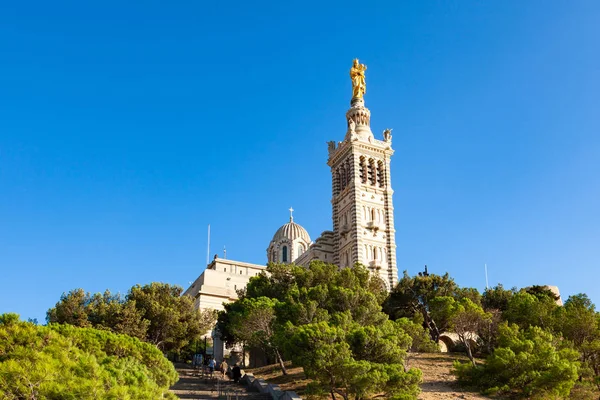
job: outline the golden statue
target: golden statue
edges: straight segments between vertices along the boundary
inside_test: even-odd
[[[358,59],[354,59],[352,68],[350,70],[350,76],[352,81],[353,91],[353,98],[362,98],[366,91],[366,86],[365,73],[367,66],[363,64],[360,64]]]

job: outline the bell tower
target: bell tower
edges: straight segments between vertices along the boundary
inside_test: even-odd
[[[390,290],[396,285],[398,278],[395,237],[394,219],[390,173],[390,161],[393,154],[391,129],[386,129],[383,133],[383,140],[375,139],[370,127],[370,112],[363,102],[366,91],[365,71],[367,67],[356,59],[350,71],[353,93],[349,109],[346,114],[347,128],[344,140],[337,143],[333,141],[328,143],[329,156],[328,161],[332,175],[332,206],[334,242],[334,263],[343,267],[352,266],[356,261],[366,266],[371,272],[380,276]]]

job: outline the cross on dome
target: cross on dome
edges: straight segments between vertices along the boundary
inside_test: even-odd
[[[291,206],[289,210],[290,212],[290,222],[293,222],[293,212],[294,210]]]

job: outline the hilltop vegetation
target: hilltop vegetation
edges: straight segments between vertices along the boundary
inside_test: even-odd
[[[290,265],[269,265],[266,272],[252,278],[245,291],[240,292],[240,300],[225,306],[227,310],[219,315],[218,328],[224,339],[230,342],[242,342],[250,348],[259,348],[281,364],[282,372],[286,373],[284,359],[291,359],[294,365],[303,367],[304,373],[313,381],[306,387],[306,393],[315,396],[338,396],[344,399],[361,399],[377,393],[388,399],[414,399],[418,395],[421,372],[417,369],[406,368],[405,359],[413,341],[411,333],[425,345],[435,348],[424,329],[408,320],[392,321],[382,310],[382,304],[388,295],[382,281],[361,266],[341,269],[334,265],[314,261],[309,268]]]
[[[177,379],[177,373],[164,354],[168,352],[176,354],[186,350],[189,344],[212,327],[216,317],[213,311],[201,312],[193,307],[193,299],[182,295],[181,287],[158,283],[143,286],[135,285],[124,298],[107,292],[93,294],[77,289],[62,295],[56,306],[47,312],[48,326],[20,321],[16,314],[0,315],[0,398],[9,400],[34,399],[141,399],[176,398],[167,390]]]
[[[69,325],[51,324],[47,326],[37,326],[32,323],[20,321],[16,314],[2,314],[0,318],[0,398],[9,400],[32,399],[75,399],[79,400],[94,399],[176,399],[167,390],[178,378],[173,366],[156,347],[132,337],[90,328],[80,328]]]
[[[152,283],[144,286],[138,285],[133,286],[124,298],[117,294],[111,294],[108,290],[103,293],[90,294],[81,289],[76,289],[62,295],[59,302],[47,312],[47,321],[51,323],[68,324],[81,327],[94,327],[128,335],[152,344],[165,352],[179,352],[191,341],[195,340],[212,328],[216,318],[215,312],[211,310],[200,311],[195,308],[191,297],[182,295],[182,287],[160,283]]]
[[[286,375],[286,361],[301,368],[306,379],[305,397],[361,400],[375,397],[408,400],[417,398],[423,373],[410,362],[417,352],[438,352],[438,340],[448,338],[447,332],[455,333],[453,351],[464,351],[469,362],[455,362],[453,372],[461,385],[498,397],[539,399],[598,398],[600,387],[600,315],[586,294],[571,295],[562,306],[553,292],[542,286],[506,289],[499,285],[480,294],[475,288],[460,288],[448,274],[441,276],[424,272],[412,277],[405,274],[389,294],[382,281],[361,265],[342,269],[316,260],[307,268],[291,265],[271,264],[264,273],[252,278],[235,302],[227,304],[216,320],[219,332],[228,344],[241,343],[248,349],[258,349]],[[146,286],[135,285],[124,298],[107,292],[90,295],[80,288],[63,295],[57,305],[49,310],[47,327],[20,321],[15,314],[0,315],[0,397],[8,399],[90,399],[94,398],[145,399],[169,398],[168,388],[176,379],[176,373],[164,353],[183,353],[191,342],[212,327],[215,321],[214,312],[195,310],[192,298],[181,296],[181,288],[165,284],[155,283]]]
[[[470,363],[455,363],[454,372],[461,384],[477,388],[486,393],[502,396],[548,399],[568,398],[575,386],[600,389],[600,318],[589,298],[583,294],[569,297],[564,306],[557,305],[557,296],[545,287],[535,286],[523,289],[505,289],[500,285],[481,294],[474,288],[460,288],[448,274],[441,276],[424,272],[412,277],[405,274],[390,294],[385,291],[382,282],[360,265],[340,270],[335,266],[316,261],[307,268],[290,265],[269,264],[266,272],[252,278],[238,301],[228,304],[217,320],[224,341],[243,343],[248,348],[260,349],[280,364],[282,374],[286,373],[284,360],[291,360],[295,366],[301,366],[310,382],[305,390],[308,395],[320,397],[365,399],[374,396],[396,399],[416,399],[422,372],[410,366],[411,353],[418,351],[437,351],[437,343],[444,332],[454,332],[459,341],[455,349],[467,353]],[[477,361],[475,355],[485,357],[485,362]]]

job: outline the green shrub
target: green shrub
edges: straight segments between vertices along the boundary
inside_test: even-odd
[[[503,324],[500,328],[498,342],[498,346],[486,360],[484,365],[475,367],[471,364],[463,364],[455,362],[453,371],[460,383],[477,387],[487,394],[508,394],[535,399],[560,399],[568,396],[578,377],[579,354],[559,339],[554,338],[552,334],[537,327],[531,327],[525,330],[520,330],[518,326]]]
[[[5,314],[0,317],[0,399],[71,399],[75,400],[98,399],[176,399],[167,389],[177,380],[177,375],[171,363],[153,346],[130,337],[90,328],[79,328],[68,325],[37,326],[31,323],[19,321],[15,314]]]

